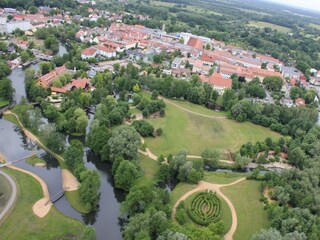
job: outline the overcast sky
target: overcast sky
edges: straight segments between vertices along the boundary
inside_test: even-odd
[[[320,0],[268,0],[274,2],[281,3],[289,5],[293,5],[299,7],[307,8],[315,10],[320,11]]]

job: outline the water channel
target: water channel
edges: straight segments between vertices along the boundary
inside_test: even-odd
[[[84,161],[87,168],[97,171],[100,176],[101,187],[100,188],[100,196],[99,209],[95,212],[87,214],[82,214],[73,209],[64,196],[54,204],[56,208],[64,214],[83,222],[87,225],[96,228],[97,240],[122,240],[121,231],[122,220],[120,212],[120,203],[124,200],[125,196],[123,192],[115,189],[111,171],[111,166],[107,163],[103,162],[95,155],[89,149],[85,148],[85,152]],[[57,160],[47,152],[37,146],[31,141],[25,137],[18,127],[4,119],[0,119],[0,150],[5,156],[8,161],[13,161],[24,157],[33,153],[35,153],[46,161],[46,167],[39,167],[30,165],[24,161],[19,162],[15,164],[16,166],[34,173],[38,175],[47,183],[51,196],[62,190],[61,171]],[[14,100],[18,103],[22,97],[26,97],[24,82],[24,71],[20,68],[15,68],[9,78],[11,79],[13,86],[16,90],[16,94]],[[66,48],[60,44],[58,55],[62,55],[67,52]],[[87,129],[89,132],[89,126],[93,119],[94,115],[90,114],[88,116],[90,120]],[[37,64],[30,67],[38,71],[39,67]],[[67,136],[68,140],[72,138]],[[81,141],[84,142],[84,138],[82,138]]]

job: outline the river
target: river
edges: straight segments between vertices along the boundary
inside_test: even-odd
[[[97,171],[100,177],[101,186],[100,187],[100,196],[99,209],[95,212],[87,214],[82,214],[73,209],[64,196],[54,204],[57,209],[66,215],[79,220],[86,224],[95,228],[98,240],[122,240],[121,230],[122,220],[120,212],[120,204],[125,199],[125,195],[122,191],[115,189],[111,171],[111,165],[102,161],[94,154],[88,148],[84,148],[85,152],[84,161],[87,168]],[[45,151],[39,148],[29,140],[20,132],[19,128],[4,119],[0,119],[0,150],[5,156],[8,161],[12,161],[29,155],[34,151],[46,161],[47,165],[45,168],[32,166],[23,161],[16,163],[16,166],[30,171],[40,176],[47,183],[51,196],[62,190],[61,174],[61,170],[56,159]],[[22,97],[26,97],[24,82],[24,71],[20,68],[16,68],[8,78],[12,80],[13,87],[17,90],[14,99],[19,103]],[[58,55],[62,55],[67,52],[66,48],[60,44]],[[94,116],[89,114],[89,123],[87,130],[88,132]],[[38,71],[39,67],[37,64],[30,66]],[[77,138],[84,143],[84,138]]]

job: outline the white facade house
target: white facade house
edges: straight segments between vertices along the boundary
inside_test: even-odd
[[[19,29],[23,31],[24,31],[32,29],[32,26],[29,21],[14,21],[12,22],[8,22],[0,24],[0,29],[1,33],[12,33],[14,30]]]

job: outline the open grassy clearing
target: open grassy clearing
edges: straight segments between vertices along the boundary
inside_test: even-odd
[[[238,226],[234,236],[234,240],[249,240],[253,234],[257,232],[262,228],[268,227],[268,220],[266,211],[264,211],[263,205],[259,200],[262,195],[259,189],[260,182],[254,181],[250,181],[246,180],[239,183],[235,185],[227,187],[222,187],[221,190],[231,201],[235,207],[238,219]]]
[[[224,14],[210,10],[202,8],[199,6],[186,5],[186,8],[180,8],[183,10],[188,10],[195,13],[209,14],[213,14],[221,16]],[[173,7],[177,5],[183,5],[181,4],[165,2],[156,1],[152,1],[151,5],[160,7],[164,7],[169,8]]]
[[[141,185],[150,183],[151,184],[156,182],[156,174],[158,171],[160,167],[160,164],[157,162],[141,154],[139,154],[139,165],[143,173],[143,176],[138,179],[136,184]]]
[[[31,165],[40,164],[46,164],[46,162],[42,159],[36,156],[32,156],[28,158],[27,157],[26,162]]]
[[[221,206],[220,204],[221,210],[221,220],[224,224],[226,230],[227,232],[230,228],[232,223],[232,217],[230,209],[226,202],[220,197],[218,195],[218,197],[220,200]],[[185,200],[185,206],[187,221],[187,223],[191,223],[196,225],[189,216],[187,212],[187,209],[190,208],[192,200],[195,196],[198,193],[194,193]]]
[[[1,238],[2,240],[21,239],[29,240],[34,239],[79,239],[81,236],[85,227],[81,222],[65,216],[63,214],[56,210],[53,205],[48,215],[43,218],[40,218],[33,214],[32,207],[36,201],[43,197],[42,190],[39,183],[35,179],[28,175],[23,173],[11,170],[4,170],[12,176],[13,176],[17,184],[18,190],[18,197],[14,208],[11,213],[10,217],[5,220],[5,222],[0,225]]]
[[[203,180],[210,183],[219,184],[228,184],[236,181],[242,178],[247,176],[247,174],[246,173],[228,172],[205,172],[204,174],[204,178]]]
[[[318,24],[310,23],[309,26],[316,29],[320,30],[320,25]]]
[[[233,120],[227,119],[212,119],[185,112],[179,108],[167,103],[166,106],[166,116],[163,118],[148,120],[156,128],[161,127],[163,130],[163,134],[161,137],[153,138],[150,137],[145,139],[148,147],[157,155],[161,155],[162,154],[166,156],[171,153],[175,154],[182,149],[187,149],[190,155],[200,155],[206,148],[217,149],[223,151],[229,149],[233,151],[239,149],[241,145],[249,141],[254,142],[263,140],[267,137],[270,137],[275,140],[281,136],[277,133],[273,132],[268,129],[248,122],[244,123],[239,123]],[[211,111],[210,114],[217,114]],[[194,105],[192,108],[196,108]]]
[[[10,182],[2,175],[0,175],[0,214],[5,207],[10,199],[10,198],[12,194],[12,188]],[[1,232],[1,227],[0,230]]]
[[[80,196],[79,195],[79,190],[75,190],[77,191],[66,191],[65,194],[66,198],[73,208],[79,212],[84,213],[89,213],[90,211],[86,206],[81,200]]]
[[[183,183],[179,183],[170,194],[170,203],[173,208],[174,205],[180,198],[182,196],[187,192],[197,187],[197,185],[193,184]]]
[[[287,33],[291,32],[291,29],[286,27],[281,26],[270,23],[258,21],[250,21],[248,25],[247,23],[247,26],[252,27],[263,28],[268,27],[274,30],[276,30],[280,32]]]

